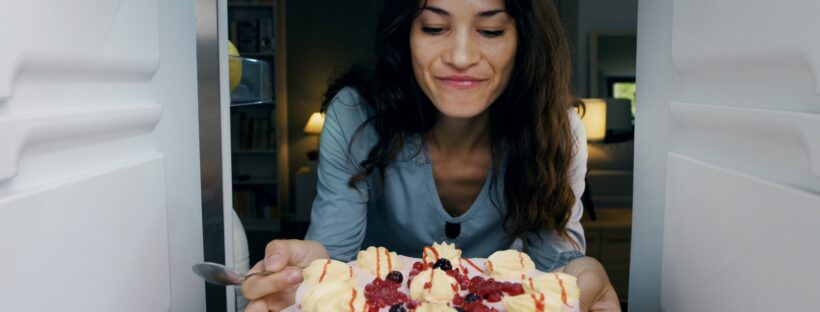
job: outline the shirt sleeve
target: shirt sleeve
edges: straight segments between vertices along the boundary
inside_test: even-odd
[[[569,114],[571,126],[576,146],[576,152],[571,163],[570,174],[571,188],[575,196],[575,204],[566,227],[567,234],[574,240],[577,246],[563,238],[559,237],[556,231],[541,230],[539,234],[531,233],[527,234],[525,242],[528,252],[540,271],[551,271],[564,265],[576,258],[584,256],[586,245],[584,231],[580,222],[583,212],[583,205],[580,198],[584,191],[588,157],[586,131],[576,111],[573,108]]]
[[[360,167],[355,155],[365,155],[369,150],[366,142],[368,138],[366,131],[357,131],[366,119],[365,108],[360,103],[361,99],[353,89],[347,88],[340,91],[332,100],[327,110],[320,141],[317,194],[312,206],[310,225],[305,239],[318,241],[326,248],[331,258],[343,261],[351,261],[360,249],[365,235],[369,189],[366,181],[359,182],[356,188],[349,187],[348,182],[351,177],[359,172]],[[355,133],[356,139],[353,146],[349,145]]]

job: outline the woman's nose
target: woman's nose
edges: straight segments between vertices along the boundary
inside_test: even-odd
[[[460,70],[466,69],[477,63],[481,57],[473,38],[471,38],[469,31],[461,30],[456,33],[455,36],[451,37],[450,47],[449,51],[445,53],[445,57],[444,61],[448,64]]]

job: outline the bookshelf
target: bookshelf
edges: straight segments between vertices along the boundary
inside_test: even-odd
[[[270,1],[259,0],[255,1],[228,0],[228,39],[235,44],[241,56],[265,62],[269,65],[267,81],[272,90],[272,96],[267,99],[258,101],[233,101],[231,107],[231,124],[233,205],[236,212],[242,222],[246,232],[278,232],[281,228],[283,207],[285,200],[282,195],[286,193],[286,179],[282,179],[281,174],[287,172],[287,168],[282,168],[286,161],[284,153],[279,153],[286,139],[286,118],[282,118],[286,113],[280,92],[283,88],[284,73],[282,65],[285,59],[276,53],[277,42],[284,41],[276,34],[282,34],[284,25],[279,19],[284,15],[276,10],[284,7],[284,0]]]

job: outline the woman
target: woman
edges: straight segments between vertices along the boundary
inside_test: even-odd
[[[363,246],[379,245],[405,255],[421,255],[422,247],[440,241],[454,241],[466,257],[487,257],[495,250],[508,249],[518,237],[540,270],[564,272],[575,275],[582,290],[582,309],[618,310],[617,298],[599,262],[583,256],[585,243],[580,221],[582,210],[579,197],[583,192],[586,167],[586,143],[584,130],[574,109],[569,83],[570,67],[568,47],[554,6],[548,1],[538,0],[393,0],[385,2],[376,43],[376,60],[371,70],[354,69],[329,88],[323,108],[327,113],[320,153],[318,194],[313,206],[312,222],[305,241],[273,241],[266,247],[266,258],[251,271],[268,270],[279,273],[245,282],[243,292],[252,302],[246,311],[279,310],[293,303],[295,289],[301,281],[300,270],[316,258],[329,257],[349,262]]]

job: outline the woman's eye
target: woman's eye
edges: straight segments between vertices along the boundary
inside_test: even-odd
[[[479,33],[487,37],[498,37],[503,35],[505,31],[503,30],[479,30]]]
[[[421,30],[425,33],[435,35],[442,33],[444,30],[444,28],[438,27],[436,27],[422,26]]]

